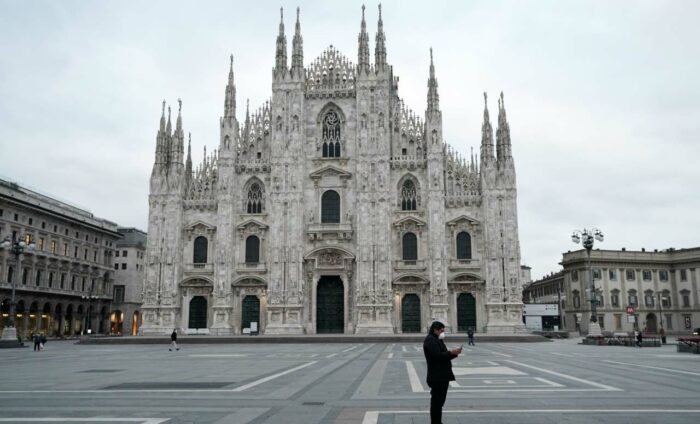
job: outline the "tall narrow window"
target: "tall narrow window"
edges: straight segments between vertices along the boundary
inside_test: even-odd
[[[407,211],[408,210],[416,210],[417,202],[417,193],[415,185],[412,180],[406,180],[402,186],[401,193],[401,210]]]
[[[340,198],[338,192],[331,190],[329,190],[323,193],[321,201],[321,223],[340,223]]]
[[[413,233],[409,232],[404,234],[402,239],[403,255],[403,261],[413,261],[417,260],[417,236]]]
[[[249,264],[255,264],[259,262],[259,252],[260,242],[258,237],[253,235],[254,236],[250,236],[246,239],[245,262]]]
[[[246,209],[247,213],[252,214],[257,214],[262,213],[263,205],[263,194],[261,186],[257,183],[253,183],[248,190],[247,199]]]
[[[323,119],[322,139],[323,143],[323,157],[340,157],[341,153],[340,138],[341,133],[340,128],[340,119],[335,111],[328,111]]]
[[[203,236],[199,236],[194,240],[193,253],[193,263],[198,264],[203,264],[207,262],[208,240]]]
[[[465,231],[461,231],[463,232],[458,233],[456,241],[457,245],[457,259],[472,259],[471,242],[471,237],[469,233]]]

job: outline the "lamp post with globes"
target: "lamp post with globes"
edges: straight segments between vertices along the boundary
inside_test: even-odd
[[[93,295],[94,285],[94,279],[91,285],[90,289],[87,295],[81,296],[84,301],[85,299],[88,303],[86,310],[87,309],[85,316],[83,330],[83,335],[87,331],[88,335],[92,333],[91,327],[92,319],[92,305],[94,300],[98,298],[98,295]]]
[[[603,242],[604,238],[603,234],[598,228],[584,229],[582,230],[575,230],[571,237],[572,241],[577,244],[581,243],[586,250],[587,254],[587,268],[590,279],[589,284],[591,307],[591,314],[589,328],[589,336],[593,326],[595,329],[596,335],[600,335],[600,328],[597,322],[596,308],[597,306],[597,300],[593,275],[591,267],[591,251],[594,245],[595,240]]]
[[[11,286],[12,286],[11,297],[8,321],[4,328],[2,336],[2,340],[5,341],[13,342],[17,341],[17,334],[15,326],[15,301],[16,279],[15,275],[20,272],[14,272],[12,277]],[[7,237],[0,244],[0,248],[6,249],[15,256],[15,262],[19,270],[21,267],[20,257],[26,251],[31,252],[35,249],[35,245],[30,239],[28,244],[23,240],[17,240]]]

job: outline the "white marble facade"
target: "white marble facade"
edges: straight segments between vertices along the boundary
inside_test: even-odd
[[[372,63],[363,7],[356,65],[332,46],[305,66],[298,10],[290,64],[282,19],[276,45],[276,62],[272,74],[272,97],[255,112],[246,107],[244,120],[238,121],[232,57],[225,93],[225,109],[220,121],[220,146],[193,169],[189,148],[184,158],[184,134],[180,109],[173,130],[164,102],[156,146],[156,157],[150,183],[147,261],[141,334],[166,334],[179,327],[184,331],[223,335],[240,334],[250,321],[258,322],[261,334],[310,334],[339,331],[348,334],[424,332],[434,318],[443,320],[451,331],[465,331],[468,325],[480,332],[510,333],[523,331],[515,172],[502,93],[498,101],[498,124],[495,141],[488,110],[484,109],[480,154],[465,159],[443,141],[442,117],[431,50],[426,111],[421,116],[405,106],[398,93],[398,80],[387,60],[380,9]]]

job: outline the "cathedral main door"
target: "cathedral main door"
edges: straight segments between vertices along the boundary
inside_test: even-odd
[[[470,293],[462,293],[458,296],[457,303],[457,311],[458,331],[465,332],[471,327],[476,329],[476,302],[474,296]]]
[[[258,328],[260,328],[260,304],[259,300],[257,296],[251,295],[247,295],[242,302],[242,328],[250,328],[250,322],[258,322]]]
[[[190,302],[189,309],[189,323],[188,328],[192,328],[196,329],[203,328],[207,328],[207,300],[202,296],[194,296]]]
[[[317,316],[316,314],[317,333],[344,333],[344,290],[342,280],[337,276],[322,276],[318,283],[316,305]]]
[[[403,298],[401,307],[402,317],[402,333],[417,333],[421,332],[420,305],[420,300],[417,294],[406,294]]]

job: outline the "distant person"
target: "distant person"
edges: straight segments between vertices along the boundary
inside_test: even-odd
[[[43,350],[47,341],[47,339],[45,335],[43,333],[41,336],[41,342],[40,346],[41,350]]]
[[[661,326],[659,333],[661,340],[662,344],[667,344],[666,334],[665,330]]]
[[[636,340],[636,344],[640,349],[642,346],[643,334],[641,330],[640,329],[637,333]]]
[[[177,329],[174,329],[172,333],[171,334],[171,342],[169,347],[169,351],[172,351],[173,347],[178,351],[179,351],[179,348],[177,344]]]
[[[469,327],[467,331],[468,339],[468,345],[473,346],[474,346],[474,329],[471,327]]]
[[[33,337],[34,345],[34,351],[40,351],[41,349],[41,336],[39,333],[35,333]]]
[[[454,381],[455,377],[452,371],[452,366],[451,361],[459,355],[462,351],[461,347],[455,348],[448,350],[443,340],[445,336],[444,331],[445,327],[443,323],[439,321],[434,321],[430,327],[429,332],[424,341],[423,349],[427,364],[427,377],[426,381],[431,390],[430,414],[431,420],[431,424],[441,424],[442,412],[442,408],[445,402],[450,380]]]

